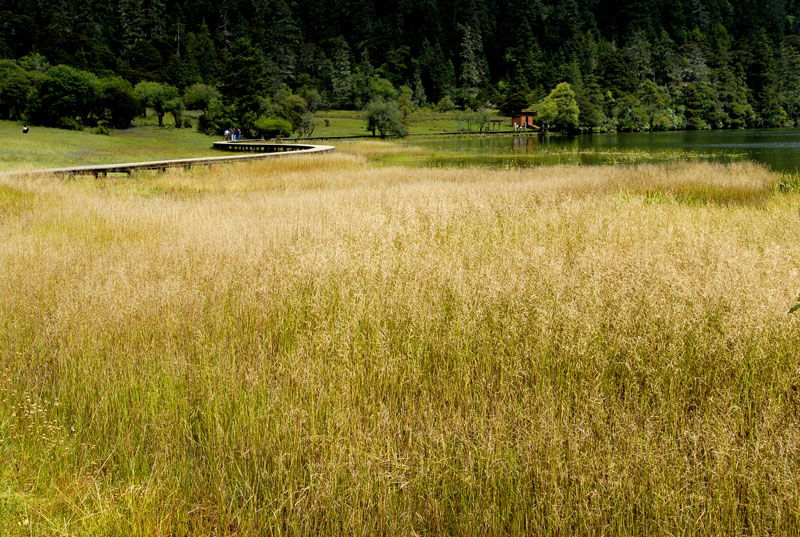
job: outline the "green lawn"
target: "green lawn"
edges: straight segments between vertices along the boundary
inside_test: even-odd
[[[21,133],[22,123],[16,122],[0,121],[0,171],[34,168],[43,168],[121,162],[209,156],[219,155],[219,151],[212,150],[211,143],[222,138],[203,135],[192,129],[175,129],[169,126],[160,128],[147,121],[142,125],[125,130],[112,130],[108,136],[94,134],[91,130],[74,131],[32,126],[27,136]],[[165,124],[172,123],[165,119]]]
[[[371,134],[366,129],[366,122],[360,111],[320,111],[315,114],[317,126],[312,136],[316,137],[335,136],[355,136]],[[466,124],[458,121],[458,112],[452,112],[443,113],[423,111],[417,111],[409,117],[408,132],[412,134],[426,134],[442,132],[460,132],[466,128]],[[507,130],[511,129],[510,118],[493,115],[493,119],[500,119],[504,121],[501,128]]]

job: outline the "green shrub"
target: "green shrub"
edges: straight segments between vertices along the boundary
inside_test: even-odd
[[[159,126],[163,126],[163,118],[165,114],[179,108],[182,113],[183,107],[182,100],[180,100],[177,88],[167,84],[145,81],[137,84],[134,89],[136,95],[145,105],[153,108],[158,118],[158,122]]]
[[[27,99],[27,95],[34,83],[34,74],[26,71],[13,62],[5,60],[0,60],[0,118],[13,120],[20,119],[25,109]]]
[[[437,110],[441,112],[447,112],[455,110],[456,107],[454,102],[449,95],[445,95],[436,105]]]
[[[365,111],[365,115],[367,122],[367,129],[373,133],[373,137],[378,132],[383,139],[386,135],[401,136],[406,136],[406,131],[405,126],[402,120],[402,114],[396,102],[391,101],[387,102],[381,100],[377,100],[370,103]]]
[[[275,109],[276,115],[290,123],[292,132],[305,128],[304,123],[308,123],[303,118],[308,113],[306,101],[301,97],[297,95],[289,95],[275,103]]]
[[[80,122],[75,119],[71,117],[61,117],[56,123],[55,127],[62,129],[79,131],[83,128]]]
[[[237,123],[231,111],[230,107],[225,106],[221,99],[218,97],[212,99],[209,103],[209,107],[198,119],[198,131],[208,135],[219,135],[229,126]]]
[[[100,79],[97,86],[98,98],[97,114],[108,121],[113,127],[122,129],[130,127],[131,122],[142,110],[142,104],[137,96],[131,83],[119,77]]]
[[[63,122],[63,118],[78,118],[84,121],[96,107],[97,93],[97,78],[93,74],[63,65],[59,65],[49,69],[46,73],[37,83],[28,100],[27,114],[33,123],[51,126],[60,126]]]
[[[176,128],[181,128],[183,123],[182,118],[183,113],[185,106],[181,98],[177,97],[165,103],[165,109],[173,115],[174,120]]]
[[[216,122],[211,119],[207,114],[202,114],[198,119],[197,128],[199,132],[210,135],[217,134],[217,127]]]
[[[200,110],[207,112],[212,99],[219,97],[219,92],[213,87],[205,84],[197,83],[186,89],[183,96],[183,100],[187,108],[191,110]]]
[[[264,138],[289,137],[293,131],[292,125],[289,121],[279,118],[268,118],[264,116],[260,116],[254,123],[254,128],[256,135]]]

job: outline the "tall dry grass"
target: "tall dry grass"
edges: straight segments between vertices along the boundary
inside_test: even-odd
[[[800,197],[776,192],[777,177],[756,165],[679,164],[659,167],[551,168],[521,170],[373,168],[357,155],[331,155],[117,179],[1,179],[0,193],[0,535],[679,535],[796,534],[800,529],[800,321],[787,312],[798,294]]]

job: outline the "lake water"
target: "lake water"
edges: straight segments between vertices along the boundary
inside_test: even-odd
[[[573,136],[547,135],[525,135],[521,136],[503,135],[410,138],[406,143],[424,150],[431,150],[431,155],[416,157],[421,165],[454,165],[459,166],[482,165],[510,167],[556,164],[594,164],[660,162],[688,159],[728,162],[740,160],[753,160],[763,163],[777,171],[800,171],[800,129],[764,129],[759,130],[705,131],[600,134]]]

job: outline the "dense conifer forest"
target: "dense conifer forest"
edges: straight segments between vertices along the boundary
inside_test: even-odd
[[[377,101],[440,109],[497,107],[506,113],[531,106],[536,109],[559,84],[571,110],[568,119],[553,123],[567,130],[659,130],[796,126],[800,115],[800,0],[390,0],[220,0],[212,1],[130,0],[0,0],[0,117],[68,127],[104,122],[123,128],[144,104],[156,110],[160,119],[171,110],[178,124],[184,107],[204,110],[199,127],[213,132],[233,120],[256,132],[302,131],[310,126],[308,114],[319,108],[362,109]]]

